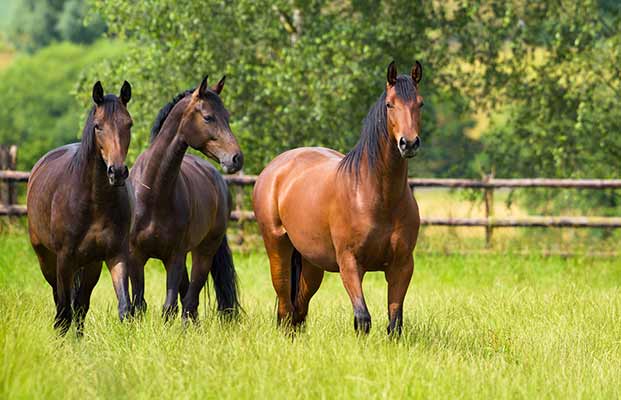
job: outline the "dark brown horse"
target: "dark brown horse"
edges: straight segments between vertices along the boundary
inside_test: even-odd
[[[353,306],[355,330],[368,333],[372,321],[362,293],[362,279],[366,271],[384,271],[388,286],[388,333],[401,332],[403,302],[413,271],[413,252],[417,239],[420,221],[418,207],[407,184],[407,159],[415,155],[420,145],[422,97],[417,92],[423,69],[418,61],[409,76],[398,76],[393,61],[388,68],[386,89],[366,116],[358,145],[345,156],[333,150],[322,148],[299,148],[282,153],[266,167],[257,180],[253,197],[254,209],[270,262],[272,281],[278,297],[278,320],[298,325],[305,321],[310,300],[319,288],[325,271],[339,272]]]
[[[100,276],[103,260],[109,268],[118,300],[118,312],[122,321],[130,310],[127,269],[128,239],[131,213],[128,192],[124,184],[128,171],[125,161],[129,144],[132,121],[126,107],[131,97],[131,86],[125,81],[119,97],[104,94],[101,82],[94,84],[92,96],[95,103],[88,116],[81,142],[61,147],[46,154],[33,168],[28,184],[27,204],[30,239],[37,256],[44,276],[52,288],[57,311],[54,326],[64,335],[75,317],[78,335],[82,333],[84,319],[88,310],[92,291]]]
[[[219,310],[228,313],[238,311],[236,277],[231,255],[225,235],[231,208],[231,201],[225,180],[210,163],[198,157],[185,154],[189,146],[217,161],[226,172],[235,172],[242,168],[243,157],[239,146],[229,127],[229,115],[219,96],[224,85],[224,78],[210,90],[205,77],[198,89],[181,93],[160,111],[151,133],[151,145],[137,160],[131,171],[130,180],[135,191],[136,207],[130,237],[130,273],[134,306],[140,311],[147,309],[144,299],[144,265],[149,258],[162,259],[167,272],[167,292],[162,314],[167,318],[176,314],[179,294],[183,305],[183,317],[196,319],[200,293],[210,272],[213,278]],[[191,281],[186,268],[186,256],[189,251],[192,255]]]

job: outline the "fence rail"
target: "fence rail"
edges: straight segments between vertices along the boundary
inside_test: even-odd
[[[561,227],[584,228],[621,228],[621,218],[586,217],[560,216],[555,217],[493,218],[493,195],[494,189],[503,188],[548,188],[571,189],[621,189],[621,179],[602,180],[598,179],[548,179],[544,178],[528,179],[499,179],[488,177],[482,180],[460,179],[438,179],[414,178],[407,180],[412,189],[420,187],[470,188],[483,190],[485,206],[485,218],[421,218],[422,225],[448,226],[484,227],[486,231],[486,241],[490,245],[493,229],[497,228],[518,227]],[[9,170],[0,170],[0,184],[4,182],[11,187],[16,182],[27,182],[29,176],[28,172]],[[257,176],[251,175],[226,175],[225,178],[229,185],[238,187],[251,186],[255,184]],[[231,213],[231,219],[235,221],[255,221],[254,212],[241,209],[241,193],[238,192],[236,209]],[[23,216],[27,214],[27,210],[24,205],[10,204],[0,204],[0,216]]]
[[[621,189],[621,179],[552,179],[544,178],[522,179],[499,179],[493,178],[480,180],[466,179],[447,179],[425,178],[410,178],[408,181],[409,186],[413,188],[418,187],[472,188],[484,189],[507,188],[564,188],[587,189]],[[241,186],[253,186],[258,176],[250,175],[229,175],[225,177],[229,184]],[[2,174],[0,171],[0,179],[2,179]],[[22,175],[13,175],[17,177]]]
[[[520,227],[569,227],[592,228],[621,228],[621,218],[609,218],[565,217],[537,217],[515,218],[429,218],[421,217],[421,225],[448,226],[492,227],[495,228]],[[231,220],[238,221],[256,221],[253,211],[235,210],[231,214]]]

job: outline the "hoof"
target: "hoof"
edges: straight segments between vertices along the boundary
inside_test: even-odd
[[[354,328],[358,333],[367,334],[370,332],[371,326],[371,318],[369,314],[367,313],[362,313],[359,315],[355,315],[354,322]]]
[[[138,301],[134,301],[130,308],[130,315],[134,317],[141,317],[146,314],[147,309],[147,305],[146,301],[142,300]]]
[[[178,307],[176,306],[164,306],[162,312],[162,318],[166,321],[164,322],[169,322],[175,319],[177,315],[178,311]]]

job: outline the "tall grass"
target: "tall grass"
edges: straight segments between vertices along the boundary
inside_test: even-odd
[[[179,320],[165,326],[159,315],[165,291],[165,275],[159,262],[148,263],[146,298],[150,308],[143,320],[119,324],[109,274],[104,272],[94,293],[83,340],[76,339],[72,330],[66,338],[58,338],[51,326],[54,312],[51,291],[43,279],[24,232],[19,229],[0,235],[0,398],[406,398],[619,398],[621,394],[621,264],[615,259],[514,257],[501,254],[480,256],[452,256],[416,255],[416,269],[406,302],[404,335],[399,341],[386,338],[386,285],[381,273],[368,273],[364,287],[374,324],[368,338],[354,335],[351,306],[337,274],[328,274],[312,303],[307,328],[293,340],[275,328],[274,294],[269,277],[267,257],[260,251],[234,254],[242,291],[241,301],[247,313],[238,324],[221,324],[215,316],[213,304],[201,309],[201,325],[184,330]]]

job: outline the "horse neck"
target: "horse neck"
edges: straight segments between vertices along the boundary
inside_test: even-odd
[[[370,192],[378,195],[380,200],[376,205],[379,208],[387,208],[391,209],[402,200],[403,193],[408,189],[407,179],[408,171],[407,161],[399,153],[396,145],[388,138],[383,138],[380,142],[379,152],[380,156],[374,164],[370,166],[368,157],[363,157],[360,168],[361,169],[358,184],[363,192]]]
[[[169,198],[174,192],[175,184],[180,172],[181,165],[188,146],[182,136],[180,135],[179,130],[183,114],[183,107],[176,106],[166,119],[159,133],[155,138],[151,147],[151,152],[146,165],[142,183],[151,189],[152,195],[155,199]]]
[[[77,166],[77,172],[74,176],[76,181],[73,186],[79,188],[84,193],[88,193],[89,201],[89,205],[93,208],[97,208],[114,204],[112,200],[116,193],[116,189],[109,184],[105,163],[94,145],[89,148],[82,144],[79,150],[82,162],[82,164]]]

